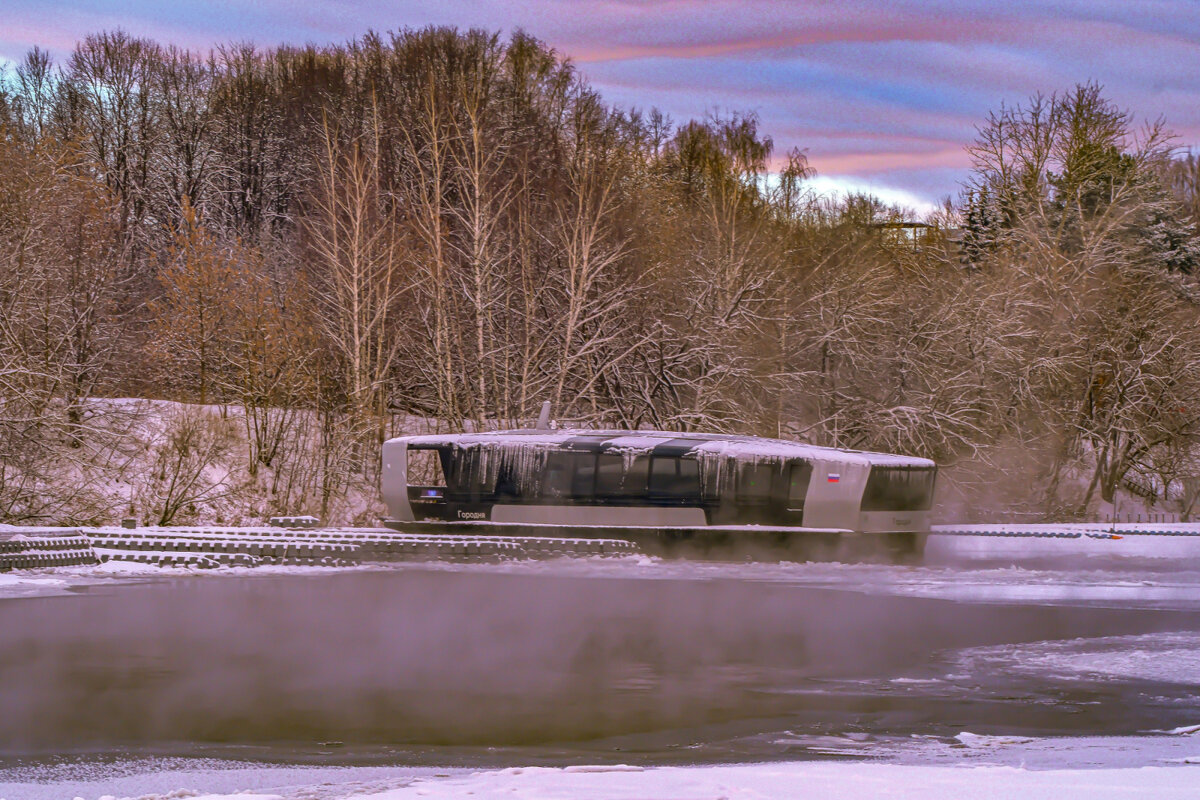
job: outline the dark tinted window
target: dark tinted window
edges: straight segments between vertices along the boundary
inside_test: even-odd
[[[548,453],[542,475],[541,488],[541,496],[545,498],[589,498],[594,496],[594,484],[596,456],[590,453],[552,452]]]
[[[788,468],[787,508],[795,510],[803,509],[812,471],[812,467],[809,462],[791,464]]]
[[[624,456],[613,454],[602,454],[597,457],[596,468],[596,496],[600,498],[625,498],[644,497],[646,493],[649,459],[643,455],[628,461]]]
[[[414,486],[438,486],[445,487],[447,482],[443,468],[442,454],[437,449],[421,449],[410,447],[407,451],[407,484]]]
[[[908,511],[927,510],[931,507],[935,474],[935,470],[928,468],[896,467],[884,467],[872,466],[862,500],[862,511]]]
[[[699,503],[700,487],[698,461],[676,457],[653,457],[651,461],[649,488],[650,496],[659,498],[687,500]]]
[[[738,465],[737,488],[737,494],[739,501],[764,502],[770,497],[772,480],[776,470],[775,465],[769,464],[742,463]]]
[[[632,462],[625,471],[622,484],[622,495],[628,497],[646,497],[650,465],[650,458],[646,456],[639,456],[634,458]]]
[[[597,457],[596,476],[596,494],[600,497],[609,497],[616,496],[621,490],[624,473],[623,464],[624,460],[620,455],[602,454]]]
[[[574,463],[574,454],[558,452],[549,452],[547,456],[541,479],[541,496],[548,498],[567,498],[570,494]]]
[[[449,479],[450,495],[463,500],[479,500],[490,496],[495,492],[496,477],[495,470],[486,469],[487,460],[483,456],[483,449],[476,447],[464,449],[460,448],[442,448],[441,453],[443,466]]]
[[[639,456],[627,462],[625,457],[606,453],[596,457],[596,497],[603,499],[636,498],[646,498],[646,478],[649,473],[650,459],[645,456]]]
[[[575,457],[574,469],[571,486],[572,496],[578,498],[593,498],[595,493],[596,456],[591,454],[580,454]]]

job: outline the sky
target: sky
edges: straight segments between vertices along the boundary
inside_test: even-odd
[[[199,50],[228,41],[253,41],[261,45],[341,42],[367,32],[433,25],[528,31],[570,58],[610,103],[626,108],[660,108],[678,122],[716,112],[755,112],[779,155],[799,146],[821,176],[814,186],[822,191],[866,190],[921,212],[960,190],[970,162],[965,150],[989,111],[1091,80],[1104,85],[1107,96],[1142,120],[1164,118],[1181,146],[1200,145],[1200,2],[1196,0],[1005,0],[604,0],[124,0],[6,0],[0,14],[0,60],[16,61],[35,43],[62,60],[85,34],[114,28]]]

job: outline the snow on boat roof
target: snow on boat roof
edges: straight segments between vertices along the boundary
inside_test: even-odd
[[[683,454],[727,456],[737,458],[765,457],[772,458],[816,458],[852,463],[868,463],[880,465],[928,467],[936,466],[932,460],[917,457],[825,447],[769,438],[731,434],[569,429],[551,430],[530,429],[492,432],[408,436],[395,439],[412,445],[468,447],[489,444],[545,448],[561,447],[567,449],[613,452],[646,452],[660,448]]]

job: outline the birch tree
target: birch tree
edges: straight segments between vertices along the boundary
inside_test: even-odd
[[[432,388],[434,417],[455,429],[461,427],[465,412],[459,388],[461,378],[455,343],[455,303],[449,223],[450,210],[447,196],[449,191],[453,136],[445,85],[446,74],[444,60],[432,58],[427,61],[411,86],[405,102],[412,115],[412,123],[402,130],[402,145],[406,167],[404,194],[412,209],[406,220],[413,233],[412,259],[418,266],[420,278],[414,287],[421,299],[417,304],[428,340],[428,359],[416,358],[414,364],[426,377],[427,385]]]
[[[153,165],[161,140],[159,108],[155,95],[155,82],[161,56],[159,45],[147,39],[137,38],[119,30],[86,36],[68,58],[63,96],[82,141],[94,164],[100,168],[104,184],[118,205],[121,232],[131,257],[137,252],[146,231],[142,227],[148,209]]]
[[[448,208],[448,220],[459,233],[450,243],[463,269],[457,281],[470,312],[472,357],[469,368],[473,373],[470,413],[477,423],[506,414],[500,398],[502,352],[506,345],[497,315],[505,308],[507,289],[508,240],[504,227],[513,201],[519,175],[512,164],[502,121],[496,110],[502,52],[494,35],[479,43],[476,53],[451,80],[458,112],[452,116],[454,146],[449,150],[450,182],[459,200]],[[431,244],[438,235],[436,228],[427,235]]]
[[[379,184],[377,140],[355,137],[344,143],[330,121],[324,125],[320,169],[305,225],[318,327],[338,359],[353,433],[364,446],[371,440],[377,444],[384,434],[383,421],[389,377],[400,348],[398,304],[408,285],[401,260],[401,234]]]
[[[557,206],[552,245],[561,256],[561,315],[557,334],[558,348],[552,404],[561,408],[568,385],[579,402],[592,397],[590,412],[596,415],[595,384],[600,374],[628,354],[613,345],[621,339],[616,333],[625,325],[639,286],[620,270],[628,245],[613,224],[620,200],[617,183],[622,176],[621,156],[615,130],[597,98],[588,91],[575,98],[569,161],[565,170],[565,195]]]

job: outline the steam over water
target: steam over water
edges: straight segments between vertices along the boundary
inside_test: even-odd
[[[0,757],[128,750],[185,754],[243,745],[294,758],[342,743],[333,756],[349,759],[386,751],[437,763],[503,761],[496,752],[519,753],[522,762],[565,760],[572,753],[651,761],[797,756],[779,744],[781,739],[851,732],[899,734],[1012,733],[1124,733],[1196,722],[1199,705],[1193,685],[1134,670],[1106,678],[1089,669],[1066,674],[1055,659],[1055,641],[1071,642],[1075,661],[1092,657],[1080,638],[1113,643],[1112,637],[1140,636],[1140,650],[1177,653],[1179,637],[1199,640],[1200,611],[979,603],[863,592],[858,585],[819,587],[729,577],[645,580],[617,575],[583,577],[544,572],[408,570],[300,576],[191,577],[90,589],[76,595],[0,601]],[[1036,644],[1039,669],[1021,670],[1022,653]]]

